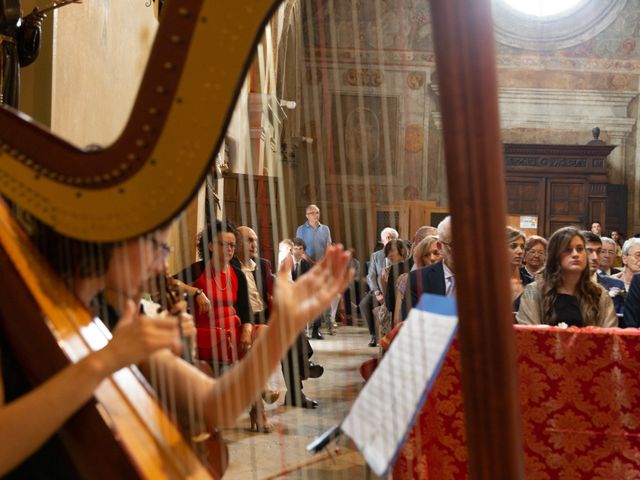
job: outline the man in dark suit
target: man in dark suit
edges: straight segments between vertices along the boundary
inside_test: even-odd
[[[299,276],[304,274],[310,270],[312,266],[310,262],[304,257],[306,250],[306,244],[303,239],[297,237],[292,240],[293,244],[292,251],[293,260],[292,275],[292,279],[295,281]]]
[[[609,294],[613,302],[616,314],[622,314],[624,307],[624,296],[625,288],[622,280],[603,274],[599,270],[602,260],[602,249],[605,243],[600,237],[590,231],[583,231],[582,233],[586,242],[585,247],[589,264],[590,274],[593,281],[601,285]]]
[[[306,243],[301,237],[297,237],[292,240],[293,246],[291,251],[293,259],[292,269],[291,273],[293,281],[296,281],[298,277],[306,273],[311,269],[312,265],[305,257],[306,249]],[[324,338],[320,332],[320,328],[322,320],[322,317],[315,320],[312,325],[312,331],[311,338],[319,340],[323,340]]]
[[[601,237],[602,245],[600,260],[599,273],[604,275],[611,276],[621,272],[621,270],[613,267],[613,263],[616,257],[618,246],[614,240],[608,237]]]
[[[633,276],[625,303],[623,319],[619,322],[619,326],[623,328],[636,328],[640,327],[640,273]]]
[[[267,324],[269,319],[271,298],[273,286],[273,275],[270,261],[264,258],[258,257],[258,241],[257,236],[251,228],[244,226],[237,227],[237,243],[236,254],[233,258],[230,263],[239,269],[243,271],[247,279],[249,291],[249,298],[252,312],[255,324]]]
[[[371,339],[368,345],[371,347],[377,347],[377,339],[375,319],[373,312],[374,308],[382,304],[384,300],[384,292],[382,286],[382,273],[387,265],[384,249],[373,252],[370,259],[367,277],[367,283],[370,290],[364,297],[359,304],[360,312],[365,319],[371,336]],[[383,247],[390,241],[400,238],[398,232],[394,229],[390,227],[386,227],[381,232],[380,236]]]
[[[402,320],[405,320],[409,312],[418,302],[422,293],[428,293],[446,296],[454,296],[456,292],[455,272],[454,268],[450,217],[448,216],[437,226],[440,248],[443,254],[443,260],[435,264],[415,270],[410,272],[407,285],[408,295],[405,295],[405,299],[402,306]]]
[[[273,287],[273,275],[270,262],[258,256],[258,238],[256,234],[250,227],[240,226],[237,230],[237,242],[236,257],[232,260],[243,272],[247,278],[250,303],[257,323],[268,323]],[[309,378],[318,378],[323,374],[324,368],[309,361],[313,351],[305,335],[300,334],[282,362],[282,368],[287,388],[286,404],[306,408],[316,408],[319,403],[306,397],[302,392],[302,380]]]

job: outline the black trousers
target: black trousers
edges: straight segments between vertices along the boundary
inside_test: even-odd
[[[359,305],[362,299],[361,288],[359,280],[354,280],[345,291],[343,295],[344,304],[345,310],[346,315],[352,315],[352,300],[355,305]]]
[[[302,387],[302,380],[308,378],[309,359],[313,354],[313,350],[305,334],[301,333],[297,338],[295,342],[282,361],[282,370],[286,386],[290,395],[294,396],[299,400],[301,396]]]
[[[375,321],[373,313],[373,309],[379,304],[373,291],[369,291],[364,297],[360,303],[359,306],[361,314],[363,315],[366,321],[370,335],[376,335],[376,328]]]

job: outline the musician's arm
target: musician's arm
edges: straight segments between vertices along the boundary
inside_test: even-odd
[[[0,452],[0,477],[8,472],[27,458],[48,440],[76,410],[80,408],[90,397],[100,382],[109,372],[104,356],[98,352],[66,368],[39,387],[7,405],[3,404],[0,408],[0,430],[2,438],[12,440],[4,442]]]
[[[291,266],[291,259],[286,259],[278,276],[269,327],[263,335],[259,335],[247,355],[229,371],[217,380],[211,379],[167,351],[155,353],[150,362],[159,362],[158,368],[166,368],[168,383],[174,382],[182,409],[189,408],[195,398],[204,403],[204,410],[208,426],[216,428],[233,425],[236,419],[259,394],[271,374],[306,323],[327,309],[337,294],[343,292],[353,276],[353,270],[348,268],[349,254],[345,254],[342,247],[331,246],[323,260],[295,283],[288,281],[288,272]]]
[[[48,440],[62,425],[68,418],[87,402],[98,385],[108,375],[128,365],[139,362],[160,348],[175,347],[179,342],[174,319],[133,319],[135,312],[135,305],[130,302],[114,335],[114,339],[103,349],[89,355],[82,360],[65,368],[40,386],[19,398],[5,405],[4,400],[4,385],[1,390],[2,395],[0,405],[0,438],[12,440],[3,442],[0,452],[0,477],[8,472],[25,460]]]

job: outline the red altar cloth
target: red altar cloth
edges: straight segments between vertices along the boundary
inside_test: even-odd
[[[526,478],[532,480],[595,480],[619,480],[640,479],[640,330],[609,330],[515,326],[516,334],[524,440]],[[468,478],[466,445],[460,374],[460,352],[455,341],[430,394],[409,435],[393,470],[393,479],[418,479],[443,480]]]

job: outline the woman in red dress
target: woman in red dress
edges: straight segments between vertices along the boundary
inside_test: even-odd
[[[246,278],[243,272],[229,263],[235,252],[236,241],[235,226],[229,222],[217,220],[215,224],[204,230],[198,235],[198,253],[201,259],[177,277],[197,289],[194,296],[205,295],[210,302],[196,302],[194,317],[197,331],[197,351],[199,360],[210,362],[217,376],[224,368],[242,359],[251,347],[259,330],[262,326],[253,324],[253,316],[251,315]],[[262,399],[258,399],[250,409],[251,429],[268,433],[274,428],[267,420]]]

